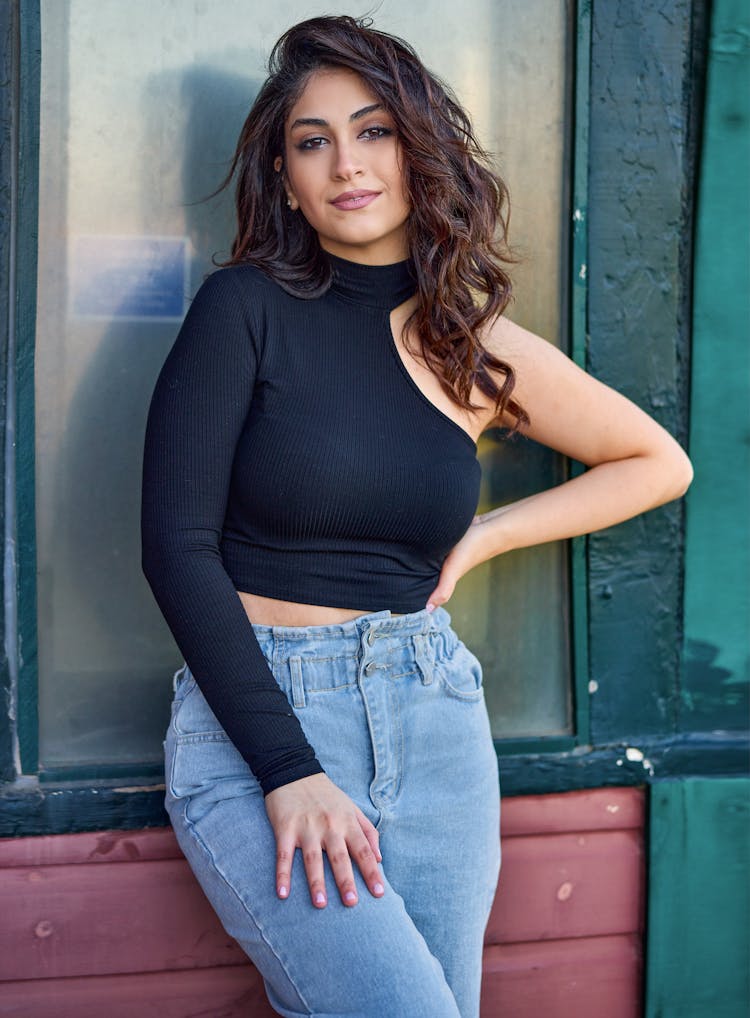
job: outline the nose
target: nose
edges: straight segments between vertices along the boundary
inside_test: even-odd
[[[340,142],[335,147],[335,152],[332,170],[334,178],[344,180],[350,179],[363,172],[362,164],[355,147],[347,141]]]

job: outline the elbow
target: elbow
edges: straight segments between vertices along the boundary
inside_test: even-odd
[[[668,461],[664,465],[664,477],[666,482],[667,494],[665,501],[670,501],[683,497],[689,488],[694,476],[693,466],[688,456],[678,444],[675,443]]]
[[[149,546],[144,543],[141,550],[141,566],[142,572],[149,585],[153,590],[155,581],[160,571],[159,562],[159,557],[156,553],[154,548]]]
[[[167,543],[163,539],[158,529],[142,520],[141,535],[141,570],[153,591],[155,583],[163,573],[166,566],[166,553],[168,549]]]
[[[691,462],[689,458],[685,455],[680,481],[679,491],[677,497],[681,497],[686,494],[694,478],[694,470]]]

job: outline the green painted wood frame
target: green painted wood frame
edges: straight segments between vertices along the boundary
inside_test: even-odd
[[[745,1018],[750,1011],[750,931],[748,921],[750,890],[750,779],[737,778],[691,778],[656,782],[651,790],[649,825],[649,876],[645,1018]]]

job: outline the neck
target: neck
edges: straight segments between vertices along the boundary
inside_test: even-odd
[[[370,265],[341,258],[328,252],[324,252],[331,266],[332,274],[331,290],[355,302],[372,307],[390,310],[405,302],[418,289],[412,260],[408,259],[385,265]]]

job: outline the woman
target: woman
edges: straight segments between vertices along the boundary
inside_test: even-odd
[[[482,943],[500,866],[498,776],[478,661],[453,632],[445,604],[461,576],[498,553],[606,527],[682,495],[692,477],[688,459],[668,434],[626,399],[589,377],[551,345],[501,316],[509,300],[506,190],[489,168],[462,109],[406,44],[349,17],[321,17],[290,28],[272,51],[269,75],[244,124],[230,176],[237,179],[238,230],[229,264],[202,284],[160,376],[149,413],[144,466],[143,531],[145,572],[187,663],[177,674],[171,724],[166,737],[167,808],[183,851],[223,922],[261,971],[271,1003],[280,1014],[475,1018],[479,1012]],[[588,472],[559,486],[478,517],[477,441],[488,427],[515,429],[589,466]]]

